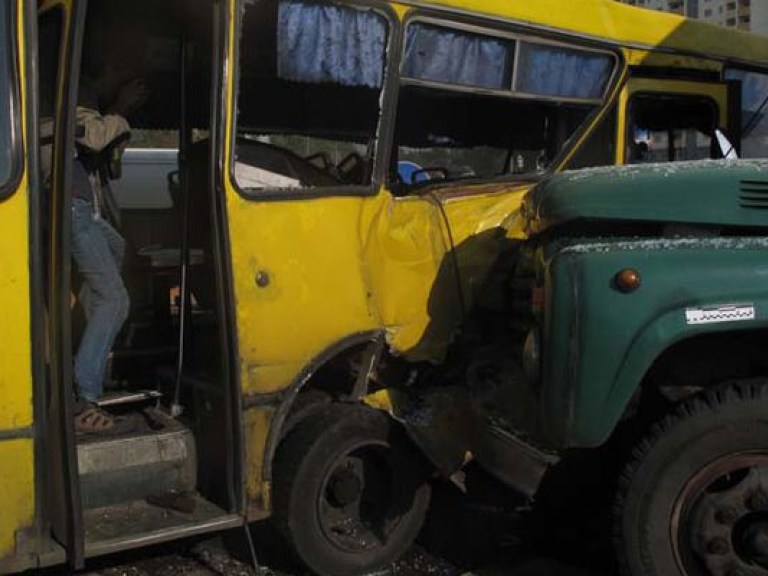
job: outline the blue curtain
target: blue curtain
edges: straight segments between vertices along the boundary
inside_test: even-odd
[[[278,10],[278,76],[286,80],[317,83],[338,83],[345,86],[363,86],[371,88],[382,87],[387,31],[385,19],[372,11],[346,8],[329,5],[318,5],[288,0],[280,2]]]
[[[513,49],[511,42],[489,37],[421,24],[414,24],[408,27],[403,74],[409,78],[496,89],[508,89]]]
[[[515,91],[539,95],[591,99],[598,99],[602,97],[614,64],[614,59],[608,55],[574,50],[556,46],[538,45],[521,42],[519,47],[520,53]]]

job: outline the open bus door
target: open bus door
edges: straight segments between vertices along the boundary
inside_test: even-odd
[[[135,316],[128,319],[122,348],[112,347],[112,353],[122,361],[124,374],[109,385],[124,386],[114,394],[120,402],[118,422],[111,434],[74,434],[73,346],[79,338],[73,317],[83,305],[73,297],[72,280],[70,197],[75,140],[83,134],[75,122],[81,63],[93,66],[96,59],[107,68],[133,64],[154,90],[148,117],[131,125],[135,129],[159,129],[189,139],[184,100],[173,88],[194,78],[207,88],[212,68],[209,55],[213,43],[210,15],[219,15],[219,4],[202,0],[183,12],[175,9],[192,3],[112,2],[86,4],[86,0],[43,0],[39,3],[37,56],[39,86],[32,90],[41,100],[35,105],[40,127],[40,236],[41,315],[47,343],[32,365],[48,368],[47,383],[36,395],[45,418],[40,420],[40,460],[45,467],[38,502],[44,502],[40,523],[65,550],[67,563],[81,568],[84,558],[242,525],[236,493],[236,433],[238,420],[229,414],[231,391],[217,372],[219,356],[210,358],[208,380],[190,382],[185,365],[184,386],[175,397],[165,375],[168,359],[159,353],[166,341],[150,336],[178,331],[181,314],[172,314],[168,290],[148,303],[136,299]],[[124,208],[123,232],[129,240],[147,237],[162,226],[171,253],[190,252],[176,224],[193,208],[198,226],[210,226],[206,203],[210,192],[201,186],[194,203],[187,197],[189,187],[181,186],[184,197],[162,213]],[[122,272],[135,295],[150,286],[174,288],[180,264],[160,262],[137,249],[135,242],[130,244],[133,267]],[[196,310],[195,341],[205,345],[220,334],[214,311],[216,299],[200,300],[205,310]],[[204,129],[208,111],[205,98],[189,99],[205,112],[194,117]],[[129,171],[122,180],[130,189],[142,185],[141,174]],[[167,404],[172,399],[185,405],[184,415],[173,415]],[[63,553],[40,561],[47,564],[64,562]],[[124,367],[132,361],[143,372],[131,374]],[[140,60],[135,55],[135,45],[148,47]],[[148,395],[136,390],[148,384],[155,386]],[[159,58],[149,49],[159,46],[166,59]],[[206,243],[206,261],[214,261],[212,251]],[[171,172],[161,178],[170,188]],[[219,446],[225,429],[226,448]],[[186,512],[171,515],[182,506]],[[189,42],[189,50],[177,48]]]
[[[738,136],[740,124],[737,107],[731,103],[739,101],[729,83],[723,82],[680,80],[634,77],[628,81],[620,96],[620,108],[625,112],[621,115],[618,130],[617,163],[622,164],[692,160],[722,157],[715,130],[723,132],[738,150]]]
[[[65,217],[72,164],[69,151],[73,149],[75,134],[75,109],[82,37],[86,6],[86,0],[47,0],[40,3],[38,28],[39,40],[39,103],[42,167],[41,181],[44,254],[47,266],[46,296],[49,397],[47,407],[46,463],[50,472],[46,475],[48,499],[47,514],[53,536],[65,547],[69,564],[80,568],[84,560],[84,547],[76,454],[73,425],[72,404],[69,400],[73,395],[71,367],[70,298],[69,218]]]

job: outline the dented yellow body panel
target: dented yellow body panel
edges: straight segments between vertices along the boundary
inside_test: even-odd
[[[34,444],[30,436],[33,423],[33,397],[31,339],[29,213],[29,190],[26,169],[23,165],[16,189],[8,198],[0,201],[0,227],[3,237],[0,247],[0,340],[3,348],[0,357],[0,422],[0,564],[14,555],[17,536],[21,531],[32,527],[35,516]],[[24,62],[24,33],[22,17],[24,10],[20,0],[17,4],[16,36],[18,40],[19,61]],[[22,93],[20,118],[24,118],[25,97]],[[24,66],[19,66],[20,80],[24,86]],[[22,125],[22,143],[25,134]]]
[[[315,357],[352,334],[383,330],[392,349],[412,360],[440,361],[461,319],[456,280],[445,221],[433,198],[424,197],[394,198],[386,189],[369,198],[330,198],[291,202],[257,202],[246,200],[227,182],[227,203],[242,390],[245,396],[275,392],[289,387]],[[443,201],[445,214],[450,224],[461,273],[465,309],[470,307],[474,288],[480,284],[497,257],[501,243],[517,233],[514,218],[526,188],[506,186],[506,190],[477,190],[474,194]],[[267,505],[262,469],[274,408],[256,405],[244,413],[248,501],[261,503],[250,510],[253,518]]]

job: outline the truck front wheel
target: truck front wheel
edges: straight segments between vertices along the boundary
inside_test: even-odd
[[[280,530],[299,560],[312,571],[323,576],[352,576],[381,568],[395,560],[410,546],[422,526],[430,500],[429,471],[425,462],[397,423],[384,413],[359,405],[334,404],[296,424],[280,445],[275,459],[273,485],[275,517]]]
[[[634,449],[632,462],[623,473],[616,503],[616,544],[621,571],[628,576],[747,576],[768,575],[768,389],[764,382],[747,382],[716,389],[683,402],[676,410],[653,428],[649,436]]]

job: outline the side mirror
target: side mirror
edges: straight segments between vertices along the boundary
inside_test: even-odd
[[[723,158],[729,160],[733,160],[738,159],[738,155],[734,146],[720,129],[715,129],[715,136],[721,153]]]

